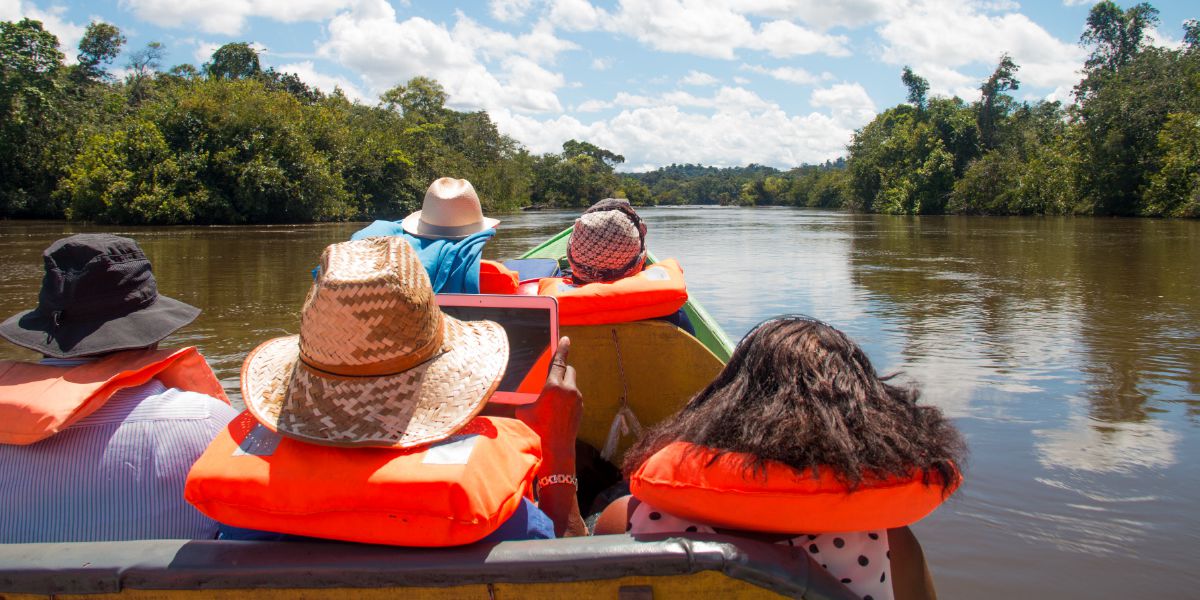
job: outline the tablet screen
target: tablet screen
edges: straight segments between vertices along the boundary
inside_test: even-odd
[[[531,296],[441,294],[437,297],[443,313],[464,321],[488,320],[500,324],[505,330],[509,344],[509,359],[505,373],[490,401],[508,404],[524,404],[534,402],[542,390],[558,340],[557,315],[557,302],[551,297]]]

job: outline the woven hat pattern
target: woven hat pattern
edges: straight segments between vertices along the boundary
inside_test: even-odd
[[[445,345],[437,358],[400,374],[378,377],[338,378],[315,371],[299,361],[298,336],[271,340],[255,351],[243,380],[247,405],[259,420],[288,437],[326,445],[412,447],[441,440],[459,429],[478,413],[503,372],[508,356],[507,337],[498,325],[488,322],[465,323],[446,317]],[[473,349],[460,347],[464,342],[492,350],[482,355]]]
[[[462,322],[440,313],[426,274],[411,246],[401,237],[381,237],[337,244],[323,252],[321,272],[304,303],[300,334],[269,340],[250,353],[243,367],[242,386],[247,409],[264,425],[284,435],[309,442],[337,446],[412,447],[437,441],[451,435],[478,413],[503,376],[509,353],[507,337],[499,325],[490,321]]]
[[[641,269],[645,258],[644,243],[645,225],[635,222],[625,211],[632,213],[632,209],[626,203],[618,209],[590,209],[576,220],[568,245],[568,259],[571,266],[573,278],[578,282],[614,281],[632,275]],[[618,205],[614,200],[611,204]]]
[[[436,301],[428,277],[415,252],[408,251],[407,244],[393,244],[385,237],[362,239],[353,245],[337,244],[328,247],[322,254],[321,271],[324,275],[310,290],[301,313],[301,352],[306,362],[336,373],[343,373],[339,366],[349,367],[400,360],[412,355],[409,365],[418,363],[432,355],[441,334],[440,311],[425,309]],[[424,352],[423,356],[413,356],[414,352]]]

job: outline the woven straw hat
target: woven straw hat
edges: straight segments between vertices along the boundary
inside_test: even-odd
[[[428,189],[424,198],[422,209],[409,215],[402,221],[401,226],[408,233],[418,237],[449,239],[461,239],[484,230],[493,228],[501,221],[483,216],[480,201],[471,183],[465,179],[456,179],[444,177],[433,182]]]
[[[299,335],[268,340],[251,352],[242,366],[242,392],[248,410],[265,426],[287,436],[311,443],[340,446],[413,447],[445,439],[464,425],[481,410],[503,376],[509,352],[506,334],[500,325],[489,321],[463,322],[441,313],[425,270],[409,243],[401,237],[376,237],[330,245],[322,253],[320,273],[303,304]]]

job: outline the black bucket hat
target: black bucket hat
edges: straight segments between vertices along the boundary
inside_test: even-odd
[[[43,254],[45,270],[37,308],[16,314],[0,324],[0,336],[17,345],[57,358],[71,358],[152,346],[199,316],[200,309],[159,294],[149,261],[133,239],[107,234],[79,234],[55,241]]]

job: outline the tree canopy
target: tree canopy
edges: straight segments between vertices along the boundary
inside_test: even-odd
[[[567,140],[560,151],[536,155],[499,130],[487,112],[454,110],[440,83],[424,76],[397,83],[374,104],[351,101],[338,89],[324,94],[294,74],[262,67],[258,51],[246,41],[224,44],[200,67],[185,63],[164,69],[165,46],[156,41],[123,53],[126,37],[113,24],[91,22],[80,39],[74,65],[67,65],[57,39],[37,21],[0,22],[0,217],[68,218],[123,223],[264,223],[400,217],[417,208],[429,182],[443,175],[471,179],[489,212],[531,205],[580,208],[608,196],[624,197],[636,204],[788,205],[903,214],[1074,214],[1200,217],[1200,21],[1185,21],[1179,48],[1154,47],[1146,36],[1158,22],[1158,11],[1145,2],[1125,9],[1108,0],[1092,6],[1079,42],[1090,54],[1071,103],[1017,101],[1020,66],[1005,52],[991,74],[980,82],[978,101],[930,95],[930,82],[906,65],[899,74],[907,102],[884,110],[852,136],[843,159],[783,169],[760,165],[721,168],[678,163],[644,173],[620,173],[626,157],[586,140]],[[124,55],[125,78],[116,81],[106,69]]]

